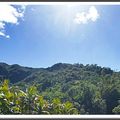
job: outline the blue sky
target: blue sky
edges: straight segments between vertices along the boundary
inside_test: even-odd
[[[24,66],[35,67],[48,67],[56,63],[62,62],[63,63],[72,63],[93,64],[97,64],[101,66],[109,67],[115,70],[120,70],[120,61],[119,63],[120,55],[120,39],[119,41],[120,35],[120,6],[108,6],[104,5],[92,6],[93,5],[87,6],[78,5],[76,6],[62,5],[56,6],[58,5],[29,5],[24,7],[20,8],[20,6],[10,6],[14,9],[14,13],[16,9],[16,16],[12,16],[11,21],[7,21],[10,17],[5,18],[4,15],[1,17],[0,15],[0,25],[4,27],[0,27],[0,62],[5,62],[9,64],[19,64]],[[12,15],[7,8],[5,13],[9,16]],[[17,18],[13,20],[12,18]]]

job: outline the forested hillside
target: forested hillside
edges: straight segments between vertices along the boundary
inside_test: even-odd
[[[10,89],[10,88],[14,86],[15,87],[24,93],[24,95],[25,101],[30,100],[29,97],[33,101],[34,101],[36,97],[35,96],[42,96],[42,99],[49,102],[49,104],[51,104],[56,101],[57,103],[57,107],[62,108],[58,105],[64,106],[68,103],[69,109],[72,109],[73,107],[73,111],[69,110],[65,113],[64,108],[60,109],[52,108],[53,107],[50,108],[54,110],[50,113],[50,110],[46,110],[50,114],[118,114],[120,113],[120,72],[116,72],[110,69],[111,68],[101,67],[95,64],[89,65],[90,64],[85,65],[81,64],[74,64],[58,63],[50,67],[46,68],[34,68],[24,67],[16,64],[14,65],[9,65],[4,63],[0,63],[0,72],[1,86],[5,85],[4,79],[8,79],[10,83],[10,87],[7,87],[8,91],[6,92],[2,92],[5,90],[1,87],[0,93],[5,95],[10,92],[14,95]],[[45,112],[37,112],[40,110],[35,111],[35,106],[39,104],[35,103],[32,107],[34,108],[31,108],[31,104],[26,103],[28,106],[24,112],[22,111],[23,107],[22,109],[18,103],[18,106],[14,105],[12,106],[17,107],[13,110],[14,112],[13,113],[9,112],[2,113],[5,110],[1,110],[1,114],[7,114],[7,113],[11,114],[15,113],[15,109],[17,114],[42,114]],[[28,89],[32,91],[33,90],[31,98],[28,94]],[[13,99],[14,97],[9,101],[14,103]],[[3,100],[3,96],[1,96],[1,100]],[[16,97],[16,101],[20,101]],[[19,98],[19,94],[16,93],[18,96]],[[42,100],[40,98],[39,102]],[[0,104],[3,104],[2,101]],[[41,102],[39,105],[42,104]],[[44,108],[43,111],[45,111]],[[34,97],[32,98],[33,95]]]

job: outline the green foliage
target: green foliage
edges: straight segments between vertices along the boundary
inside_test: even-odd
[[[101,67],[95,64],[89,65],[90,64],[85,65],[81,64],[72,64],[58,63],[48,68],[40,68],[42,69],[24,67],[17,65],[9,65],[1,63],[0,66],[0,76],[2,85],[0,87],[0,108],[1,114],[119,114],[120,87],[120,72],[116,72],[110,69],[111,68]],[[10,79],[9,83],[6,79],[3,83],[4,78]]]
[[[120,105],[119,105],[112,110],[114,112],[112,113],[119,114],[120,114]]]
[[[53,99],[52,103],[49,102],[44,99],[38,92],[36,87],[34,86],[29,86],[26,90],[26,92],[23,92],[23,91],[18,88],[20,87],[15,86],[9,87],[9,81],[7,80],[6,79],[0,87],[0,114],[75,114],[73,113],[78,114],[77,110],[78,109],[74,108],[73,104],[69,102],[61,103],[60,99],[59,98]]]

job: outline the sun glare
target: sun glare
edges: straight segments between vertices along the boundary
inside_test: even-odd
[[[55,18],[55,23],[54,21],[55,25],[58,25],[59,23],[59,27],[62,27],[65,32],[65,33],[69,35],[71,31],[73,31],[76,25],[74,23],[74,19],[76,15],[76,13],[81,12],[87,9],[88,6],[84,6],[73,4],[64,4],[66,5],[61,5],[53,6],[55,13],[56,13]]]
[[[65,33],[67,33],[68,34],[72,28],[73,24],[72,25],[74,17],[75,13],[74,15],[76,8],[75,10],[75,6],[69,5],[61,5],[59,6],[55,6],[55,14],[56,12],[55,19],[55,24],[58,25],[59,23],[61,28],[62,26],[64,31],[65,29]]]

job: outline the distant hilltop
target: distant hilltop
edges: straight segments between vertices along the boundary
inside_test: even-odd
[[[67,71],[71,71],[72,72],[72,76],[75,76],[71,79],[74,79],[74,77],[78,79],[81,79],[80,75],[84,76],[84,73],[87,72],[90,74],[90,75],[94,73],[96,75],[100,75],[111,74],[109,75],[113,74],[114,71],[109,68],[105,67],[101,67],[96,64],[94,64],[88,65],[90,64],[85,65],[76,63],[77,64],[60,63],[54,64],[53,66],[46,68],[37,68],[27,67],[21,66],[17,64],[9,65],[5,63],[2,63],[1,61],[0,66],[0,79],[9,79],[11,83],[16,83],[22,81],[28,81],[30,82],[32,78],[32,82],[33,81],[39,77],[41,73],[42,74],[48,74],[49,72],[49,75],[55,73],[53,74],[58,73],[59,73],[58,76],[64,72],[70,73]],[[67,80],[68,79],[71,74],[68,74]],[[78,75],[74,73],[79,73],[79,75],[78,77]],[[47,77],[47,76],[48,75],[44,76]]]

